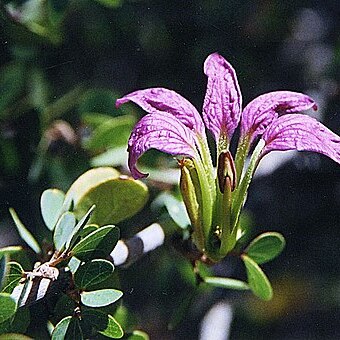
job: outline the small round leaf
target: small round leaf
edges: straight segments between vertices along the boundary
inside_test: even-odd
[[[242,258],[244,262],[246,269],[248,279],[248,283],[250,288],[255,295],[264,300],[271,300],[273,293],[271,285],[267,277],[257,263],[249,257],[243,253]]]
[[[53,230],[63,209],[63,204],[65,196],[64,192],[57,189],[48,189],[43,192],[40,202],[42,216],[46,225],[49,230]]]
[[[110,225],[99,228],[88,235],[73,247],[72,254],[82,261],[87,261],[94,258],[106,258],[111,252],[115,246],[119,238],[119,230],[117,227]]]
[[[246,254],[253,259],[256,263],[260,264],[268,262],[276,257],[281,253],[285,246],[285,240],[283,236],[279,233],[275,232],[267,232],[260,235],[253,240],[249,245],[245,251]]]
[[[102,290],[98,290],[87,292],[85,292],[85,291],[81,293],[81,302],[85,305],[89,307],[101,307],[106,306],[113,303],[119,299],[120,299],[123,294],[121,291],[113,289],[100,289]]]
[[[85,263],[79,267],[74,276],[74,279],[77,286],[82,289],[91,289],[91,287],[100,283],[107,279],[114,272],[114,268],[113,264],[109,261],[101,259],[96,259]]]

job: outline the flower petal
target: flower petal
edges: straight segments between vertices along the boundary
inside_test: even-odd
[[[252,141],[259,135],[263,134],[266,129],[274,119],[284,114],[294,113],[306,110],[312,108],[315,110],[317,109],[315,102],[309,97],[301,93],[286,91],[277,91],[264,94],[257,97],[246,106],[242,114],[241,125],[241,136],[248,134],[252,135],[250,141]]]
[[[164,88],[151,88],[149,89],[136,91],[121,98],[116,101],[116,106],[118,107],[126,102],[131,101],[135,103],[148,113],[170,113],[184,124],[184,125],[200,134],[204,134],[204,127],[202,119],[194,106],[186,99],[174,91]]]
[[[227,136],[229,142],[239,122],[241,112],[242,98],[238,82],[235,71],[233,68],[223,57],[216,53],[213,54],[209,55],[204,64],[204,72],[208,77],[208,81],[206,93],[203,106],[203,118],[206,126],[212,133],[217,143],[218,142],[220,135]]]
[[[132,176],[136,179],[148,176],[142,173],[137,169],[136,164],[139,157],[145,152],[150,149],[156,149],[172,155],[184,155],[194,158],[196,154],[195,147],[195,137],[191,130],[187,128],[184,124],[169,113],[164,112],[160,113],[149,114],[143,117],[136,125],[132,132],[128,143],[129,159],[129,166]]]
[[[262,151],[262,155],[274,150],[279,150],[283,151],[288,150],[311,151],[323,154],[329,157],[338,163],[340,163],[340,137],[334,133],[314,118],[301,114],[288,114],[278,118],[266,130],[262,137],[266,144]]]

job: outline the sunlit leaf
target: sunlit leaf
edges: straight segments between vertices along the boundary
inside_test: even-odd
[[[114,272],[114,268],[113,264],[109,261],[102,259],[96,259],[85,263],[79,267],[74,276],[74,280],[76,285],[80,288],[85,290],[87,289],[91,289],[91,287],[107,279]]]
[[[6,274],[4,280],[4,285],[2,291],[8,293],[12,293],[14,287],[18,285],[19,281],[22,279],[24,270],[20,264],[16,262],[8,262],[7,267]]]
[[[10,246],[2,248],[0,250],[0,256],[3,255],[11,255],[16,253],[22,250],[22,247],[20,246]]]
[[[124,334],[122,328],[115,318],[110,315],[100,311],[91,309],[83,311],[83,317],[85,322],[92,324],[95,329],[101,334],[107,337],[117,339],[121,338]]]
[[[99,225],[103,225],[113,223],[117,223],[132,216],[142,209],[148,200],[148,191],[146,186],[140,181],[136,181],[129,177],[124,176],[118,177],[119,173],[112,168],[106,167],[101,168],[95,168],[88,171],[78,178],[72,185],[66,195],[65,204],[71,201],[74,201],[74,211],[77,217],[83,216],[91,205],[96,205],[96,209],[93,214],[90,221]]]
[[[15,313],[17,308],[16,303],[11,297],[10,294],[6,293],[0,293],[0,323],[1,323],[11,318]]]
[[[269,300],[272,298],[273,294],[272,288],[270,283],[268,279],[262,270],[254,260],[244,254],[243,253],[242,258],[246,267],[247,274],[249,287],[255,295],[264,300]]]
[[[40,202],[42,216],[46,225],[49,230],[53,230],[63,209],[63,205],[65,194],[61,191],[57,189],[48,189],[43,192]]]
[[[114,289],[100,289],[102,290],[98,290],[86,292],[81,292],[81,302],[85,305],[89,307],[101,307],[106,306],[115,302],[122,297],[123,293],[121,291]]]
[[[69,325],[71,321],[72,317],[73,316],[68,316],[61,320],[55,327],[52,333],[52,335],[51,339],[54,340],[64,339],[65,336]]]
[[[54,231],[53,239],[55,247],[58,250],[62,250],[64,247],[72,232],[75,227],[76,221],[74,214],[71,212],[65,212],[60,218],[58,221]]]
[[[26,228],[21,221],[13,208],[10,208],[9,210],[13,220],[17,228],[18,232],[21,237],[33,251],[37,253],[41,253],[41,249],[39,245],[33,236]]]
[[[229,289],[238,290],[248,290],[249,288],[248,284],[245,282],[235,279],[231,278],[217,277],[204,277],[204,282],[212,286],[217,287]]]
[[[70,270],[73,274],[77,271],[81,263],[81,261],[75,257],[72,257],[69,262],[68,265],[68,266]]]
[[[95,258],[106,258],[111,252],[119,239],[119,230],[116,226],[108,225],[100,228],[91,233],[74,246],[72,250],[72,255],[76,256],[79,260],[86,261]]]
[[[281,253],[285,246],[285,240],[283,236],[279,233],[275,232],[267,232],[260,235],[253,240],[246,249],[245,252],[248,256],[252,258],[256,263],[260,264],[265,263],[273,259]]]

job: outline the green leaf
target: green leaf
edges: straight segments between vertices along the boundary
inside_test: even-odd
[[[0,256],[5,255],[11,255],[16,253],[22,250],[22,247],[20,246],[10,246],[2,248],[0,250]]]
[[[245,254],[243,253],[241,257],[246,267],[247,274],[249,287],[255,295],[264,300],[268,300],[272,299],[273,293],[271,285],[267,277],[257,263]]]
[[[76,318],[71,317],[73,316],[68,316],[63,319],[57,324],[52,333],[52,335],[51,339],[54,340],[75,340],[75,339],[79,340],[83,339],[83,335],[80,327],[79,320]]]
[[[129,335],[127,339],[130,340],[148,340],[150,339],[147,333],[144,332],[139,330],[135,330],[132,332],[133,333]]]
[[[153,203],[154,204],[159,205],[163,204],[166,208],[170,216],[174,221],[177,225],[184,229],[186,228],[190,225],[190,221],[183,201],[181,201],[176,198],[171,194],[167,192],[163,192],[163,193],[159,195]]]
[[[75,256],[82,261],[86,261],[95,258],[106,258],[111,252],[115,246],[119,239],[119,230],[116,226],[108,225],[100,228],[91,233],[74,246],[72,250],[72,255]]]
[[[20,220],[18,216],[13,208],[10,208],[9,210],[13,220],[17,228],[18,232],[20,236],[34,252],[38,254],[41,253],[41,249],[39,245],[33,236],[26,228]]]
[[[101,259],[96,259],[85,263],[79,267],[74,276],[74,281],[78,288],[83,289],[91,289],[91,287],[99,283],[104,281],[114,272],[114,268],[113,264],[109,261]]]
[[[4,286],[2,290],[2,292],[9,293],[9,294],[13,292],[14,287],[18,285],[19,281],[22,279],[24,271],[22,267],[19,263],[15,262],[10,262],[7,264],[7,268],[4,282]]]
[[[10,294],[6,293],[0,293],[0,307],[1,305],[0,312],[0,323],[1,323],[11,318],[15,313],[17,308],[16,303],[11,297]]]
[[[98,310],[88,309],[83,312],[83,317],[85,322],[90,324],[101,334],[110,338],[118,339],[122,337],[124,334],[123,330],[119,323],[115,319],[114,317],[109,314],[104,313]]]
[[[43,192],[40,202],[42,217],[48,229],[52,231],[56,225],[58,219],[62,212],[65,193],[57,189],[48,189]]]
[[[27,336],[22,334],[11,333],[8,333],[0,335],[0,340],[33,340],[33,338]]]
[[[98,290],[87,292],[81,292],[81,302],[85,305],[89,307],[101,307],[106,306],[115,302],[119,299],[120,299],[123,294],[121,291],[113,289],[100,289],[102,290]]]
[[[283,236],[279,233],[275,232],[267,232],[260,235],[253,240],[249,245],[245,251],[246,254],[253,259],[256,263],[260,264],[268,262],[276,257],[281,253],[285,246],[285,240]]]
[[[55,327],[52,333],[52,335],[51,339],[53,340],[57,340],[64,339],[65,336],[69,325],[71,321],[72,317],[73,316],[68,316],[61,320]]]
[[[81,263],[81,261],[75,257],[72,257],[68,263],[68,266],[71,272],[72,273],[74,274],[78,269]]]
[[[119,116],[121,117],[110,118],[96,128],[93,132],[90,138],[84,143],[84,148],[92,150],[101,149],[105,149],[113,147],[124,146],[126,147],[132,129],[135,123],[135,118],[132,116]]]
[[[248,284],[245,282],[236,279],[220,277],[204,277],[204,282],[212,286],[217,287],[229,289],[238,290],[248,290],[249,288]]]
[[[134,215],[144,207],[148,199],[148,191],[146,186],[141,182],[125,176],[118,177],[119,173],[112,168],[107,167],[95,168],[88,171],[78,178],[72,185],[66,196],[65,203],[72,201],[74,202],[74,212],[78,218],[88,210],[91,205],[96,205],[96,209],[91,218],[92,223],[100,225],[115,223],[119,222]]]
[[[60,218],[58,221],[54,231],[53,239],[55,247],[58,250],[62,250],[73,231],[76,223],[76,219],[73,213],[71,212],[65,212]]]
[[[90,218],[90,217],[92,213],[95,208],[95,206],[93,205],[79,221],[72,231],[67,240],[65,245],[66,249],[68,249],[72,248],[75,243],[80,235],[79,235],[86,224]]]

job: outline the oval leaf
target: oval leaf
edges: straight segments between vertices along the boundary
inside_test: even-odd
[[[79,288],[84,289],[91,289],[91,287],[107,279],[114,272],[114,268],[113,264],[109,261],[100,259],[96,259],[86,263],[79,267],[74,276],[75,283]]]
[[[42,217],[48,229],[52,231],[56,225],[58,219],[62,212],[65,195],[61,190],[55,189],[48,189],[43,192],[40,202]]]
[[[17,308],[16,303],[11,297],[8,293],[0,293],[0,307],[1,305],[0,312],[0,323],[1,323],[11,318],[15,313]]]
[[[100,183],[113,178],[118,178],[120,174],[118,171],[110,167],[102,167],[98,168],[91,169],[86,172],[76,179],[67,192],[65,197],[64,204],[64,210],[68,210],[68,208],[73,204],[75,206],[84,195],[92,188]]]
[[[272,288],[270,283],[267,277],[262,270],[257,264],[256,262],[249,257],[243,253],[242,258],[244,262],[246,269],[248,279],[248,283],[250,288],[255,295],[264,300],[269,300],[272,298],[273,294]]]
[[[121,291],[113,289],[103,289],[94,291],[86,292],[82,292],[81,295],[81,302],[85,305],[89,307],[101,307],[106,306],[115,302],[119,299],[120,299],[123,294]]]
[[[249,288],[248,284],[245,282],[236,279],[220,277],[204,277],[204,282],[212,286],[217,287],[229,289],[240,290],[248,290]]]
[[[14,287],[18,285],[20,280],[22,279],[24,271],[22,267],[19,263],[15,262],[8,262],[7,267],[6,274],[4,280],[4,285],[2,291],[9,294],[13,292]]]
[[[92,205],[96,205],[96,209],[91,217],[91,221],[99,225],[117,223],[134,215],[144,207],[148,199],[148,192],[147,188],[142,182],[133,180],[132,178],[123,176],[119,177],[119,173],[112,168],[106,167],[90,169],[75,181],[66,195],[65,203],[72,201],[74,202],[74,211],[77,218],[84,215]]]
[[[253,240],[249,245],[245,251],[246,254],[253,259],[256,263],[260,264],[268,262],[276,257],[281,253],[285,246],[285,240],[283,236],[279,233],[275,232],[267,232],[260,235]]]
[[[75,226],[76,222],[75,215],[71,212],[65,212],[60,218],[58,221],[54,231],[53,239],[56,250],[62,250],[64,247],[67,241]]]
[[[109,314],[103,313],[103,312],[91,309],[92,310],[84,310],[83,315],[84,321],[91,324],[99,333],[108,337],[116,339],[121,338],[124,334],[122,328],[118,322]]]
[[[119,230],[116,226],[108,225],[100,228],[91,233],[74,246],[72,250],[72,255],[76,256],[79,260],[86,261],[95,258],[106,258],[111,252],[115,246],[119,238]]]
[[[20,236],[33,251],[38,254],[42,252],[39,245],[33,236],[26,228],[21,221],[13,208],[10,208],[9,210],[13,220],[17,228],[18,232]]]

